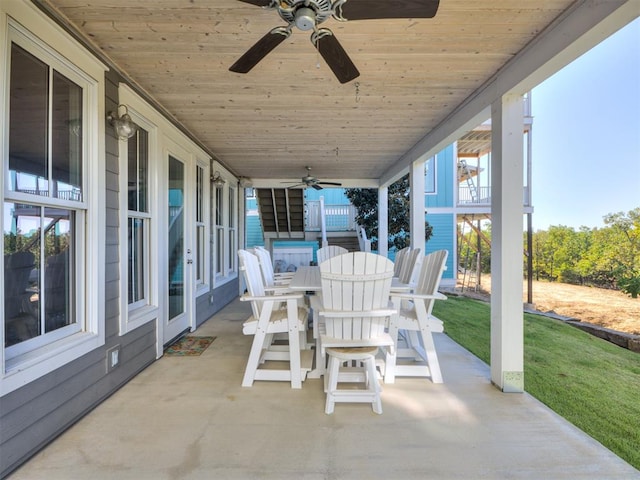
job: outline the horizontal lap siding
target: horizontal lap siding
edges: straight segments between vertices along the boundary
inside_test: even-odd
[[[236,278],[216,288],[211,292],[204,294],[197,298],[196,303],[196,323],[198,327],[225,306],[238,297],[239,287],[239,280]]]
[[[106,178],[107,190],[105,210],[106,219],[105,304],[105,325],[106,339],[104,346],[31,383],[1,398],[0,421],[1,426],[0,449],[0,477],[4,477],[44,446],[98,405],[155,360],[155,343],[156,339],[155,322],[148,323],[123,336],[119,336],[119,261],[118,238],[119,221],[118,202],[118,143],[113,134],[111,126],[106,124]],[[106,111],[114,110],[118,104],[117,89],[119,78],[107,72],[106,91]],[[120,344],[120,365],[106,374],[106,350]]]
[[[438,250],[445,249],[449,251],[446,265],[448,266],[443,275],[443,279],[454,279],[456,271],[454,267],[455,252],[454,251],[455,223],[453,214],[426,214],[426,220],[433,228],[433,234],[426,244],[425,250],[425,254]]]

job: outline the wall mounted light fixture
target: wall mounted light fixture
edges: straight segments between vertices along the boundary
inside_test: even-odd
[[[132,120],[128,113],[128,109],[126,105],[118,105],[116,112],[112,111],[107,114],[107,119],[114,128],[117,137],[121,140],[126,140],[132,137],[136,133],[137,127],[135,123]],[[125,113],[121,116],[118,115],[118,111],[122,106],[125,110]]]
[[[221,176],[221,174],[217,171],[215,171],[213,175],[211,177],[211,182],[217,187],[222,187],[226,182]]]

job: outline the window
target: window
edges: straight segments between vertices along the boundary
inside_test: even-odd
[[[127,241],[128,251],[127,276],[128,292],[127,296],[129,308],[129,312],[149,303],[149,228],[150,218],[148,204],[148,170],[149,136],[146,130],[139,127],[135,135],[127,141],[127,194],[128,198]]]
[[[12,43],[10,55],[11,68],[9,83],[9,168],[4,205],[5,301],[5,344],[7,351],[8,358],[38,347],[65,334],[74,333],[83,328],[82,319],[78,317],[76,292],[81,288],[76,281],[75,267],[83,259],[77,258],[76,242],[81,240],[76,220],[84,218],[86,208],[82,203],[82,156],[83,88],[16,43]],[[12,200],[14,196],[25,200]]]
[[[215,278],[217,284],[221,284],[237,276],[237,267],[238,231],[237,226],[238,204],[237,199],[238,189],[227,180],[225,184],[220,186],[216,186],[212,184],[214,190],[213,197],[215,204],[213,222],[215,226],[214,240],[215,264]]]
[[[430,194],[436,194],[436,163],[437,157],[433,156],[428,159],[425,163],[425,193]]]
[[[196,254],[195,262],[196,270],[196,289],[198,289],[206,283],[205,252],[205,242],[206,226],[204,220],[205,208],[204,204],[205,196],[205,170],[202,165],[197,165],[196,168]]]
[[[237,233],[236,224],[236,203],[237,189],[229,187],[228,192],[228,251],[229,257],[227,267],[227,272],[230,273],[235,271],[235,266],[237,255],[236,237]]]
[[[0,51],[8,68],[3,82],[7,87],[6,103],[0,110],[6,113],[7,127],[0,135],[4,181],[2,186],[3,264],[4,304],[1,308],[3,347],[0,396],[73,360],[104,343],[104,282],[97,273],[104,268],[104,230],[100,221],[99,204],[104,202],[104,152],[98,148],[98,116],[104,114],[97,99],[103,94],[104,86],[95,78],[103,78],[105,68],[59,30],[53,28],[36,10],[28,5],[13,4],[1,6],[10,10],[10,16],[0,16],[7,23],[8,41]],[[58,45],[55,51],[27,29]]]
[[[215,239],[216,263],[215,267],[216,277],[223,277],[225,272],[224,261],[225,231],[224,225],[223,212],[224,201],[223,203],[223,193],[224,187],[216,186],[215,191]]]

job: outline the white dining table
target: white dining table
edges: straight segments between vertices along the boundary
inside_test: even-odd
[[[318,331],[318,315],[317,310],[321,306],[316,296],[315,302],[313,297],[322,290],[321,276],[319,266],[299,266],[287,287],[290,290],[303,292],[311,294],[310,301],[313,318],[313,335],[315,342],[315,364],[313,369],[307,374],[307,378],[320,378],[325,372],[325,360],[321,353],[320,344],[320,336]],[[405,292],[410,290],[412,286],[408,284],[400,283],[396,277],[392,278],[391,292]]]

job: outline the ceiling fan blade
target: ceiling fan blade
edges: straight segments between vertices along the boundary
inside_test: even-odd
[[[335,6],[336,10],[334,17],[342,21],[351,20],[384,19],[407,18],[433,18],[438,10],[439,4],[439,0],[348,0]]]
[[[271,5],[272,4],[272,0],[238,0],[240,1],[261,7],[267,7]]]
[[[317,184],[319,183],[315,183],[310,185],[311,187],[317,190],[321,190],[324,188],[321,186]]]
[[[288,38],[292,32],[285,27],[276,27],[269,32],[256,43],[229,68],[230,71],[238,73],[248,73],[254,67],[276,47],[281,43]]]
[[[311,40],[314,45],[340,82],[341,83],[346,83],[358,77],[360,73],[347,54],[337,39],[329,29],[319,29],[311,35]]]
[[[333,182],[318,182],[318,184],[325,185],[342,186],[342,184],[341,183]]]

